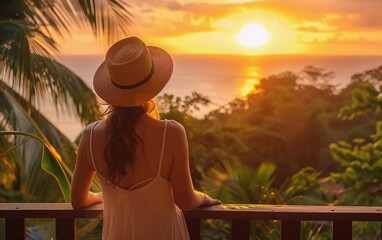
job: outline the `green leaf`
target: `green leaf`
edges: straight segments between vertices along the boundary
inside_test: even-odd
[[[36,139],[43,145],[43,150],[41,158],[41,167],[48,173],[57,180],[62,193],[66,202],[70,202],[70,183],[62,165],[62,159],[53,146],[46,142],[42,139],[32,134],[26,132],[12,131],[0,131],[0,135],[21,135]],[[45,154],[45,149],[49,151]]]

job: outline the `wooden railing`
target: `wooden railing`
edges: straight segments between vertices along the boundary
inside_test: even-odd
[[[224,205],[201,208],[185,212],[185,215],[191,239],[193,240],[200,239],[201,227],[201,219],[224,219],[231,220],[231,239],[249,239],[250,235],[250,220],[281,220],[281,240],[300,240],[301,221],[329,221],[333,223],[332,232],[333,239],[342,240],[348,240],[352,239],[352,221],[373,221],[382,222],[382,207],[342,206],[314,206],[280,205],[262,205],[252,204],[246,205],[222,204]],[[25,239],[26,233],[26,218],[56,218],[56,239],[61,240],[66,240],[75,239],[75,220],[79,218],[93,218],[102,217],[103,208],[102,204],[96,205],[83,209],[73,209],[69,203],[0,203],[0,218],[5,218],[5,239],[12,240]]]

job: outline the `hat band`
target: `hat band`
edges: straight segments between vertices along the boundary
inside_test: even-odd
[[[142,80],[134,84],[130,85],[121,85],[115,82],[110,78],[111,81],[114,86],[121,89],[133,89],[138,87],[144,84],[150,80],[154,72],[154,64],[152,61],[152,66],[149,74]]]

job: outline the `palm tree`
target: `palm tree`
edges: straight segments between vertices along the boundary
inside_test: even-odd
[[[89,87],[76,75],[63,65],[56,61],[53,56],[59,52],[55,36],[63,37],[68,35],[74,27],[84,28],[90,27],[94,35],[99,39],[105,38],[110,43],[123,34],[127,34],[131,21],[131,15],[127,5],[121,0],[76,0],[62,1],[40,0],[14,0],[0,2],[0,153],[7,152],[7,155],[1,154],[0,169],[3,175],[5,166],[12,166],[6,174],[13,179],[7,186],[0,182],[0,201],[22,201],[35,202],[69,200],[68,188],[75,157],[76,146],[38,111],[48,102],[56,108],[58,114],[71,114],[84,124],[95,120],[100,116],[100,112],[95,95]],[[47,175],[41,169],[39,160],[44,150],[39,143],[33,140],[37,138],[44,142],[48,153],[43,155],[41,166],[59,181],[54,181]],[[9,131],[23,132],[28,134],[13,134]],[[15,150],[13,146],[21,146]],[[11,147],[14,151],[7,151]],[[48,188],[50,191],[41,191]]]

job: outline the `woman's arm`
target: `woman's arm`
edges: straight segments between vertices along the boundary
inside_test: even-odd
[[[90,192],[90,187],[92,183],[95,174],[95,170],[90,163],[89,149],[90,139],[90,128],[89,126],[84,129],[83,135],[81,139],[78,151],[77,159],[73,175],[71,186],[71,203],[74,208],[80,208],[88,206],[93,204],[102,202],[102,193],[96,193]]]
[[[184,127],[178,123],[174,121],[170,121],[171,127],[171,139],[169,139],[172,145],[173,153],[173,161],[171,170],[170,175],[170,180],[173,190],[174,200],[178,207],[184,210],[189,209],[195,208],[202,205],[209,205],[220,204],[221,202],[208,196],[208,195],[194,190],[191,177],[189,165],[189,161],[188,144],[186,133]]]

